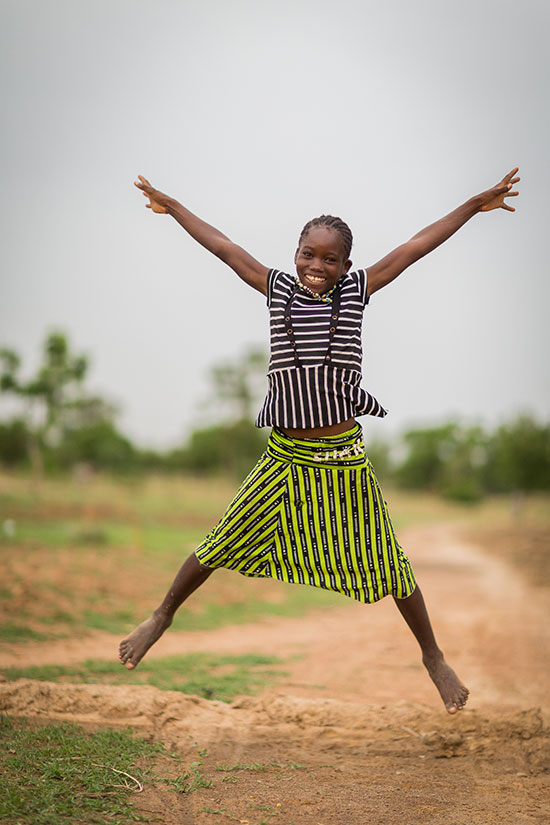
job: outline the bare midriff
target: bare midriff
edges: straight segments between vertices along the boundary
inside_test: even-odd
[[[310,428],[291,428],[279,427],[283,432],[293,438],[320,438],[332,435],[338,435],[352,429],[356,423],[355,419],[351,418],[348,420],[331,425],[322,427]]]

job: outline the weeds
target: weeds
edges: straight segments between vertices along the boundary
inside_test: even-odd
[[[212,786],[212,780],[203,775],[199,768],[200,763],[192,763],[191,770],[186,772],[182,775],[175,778],[169,778],[155,777],[155,780],[163,783],[169,785],[179,792],[184,794],[188,794],[201,788],[208,788]]]
[[[92,734],[75,724],[65,723],[42,726],[0,715],[0,737],[2,741],[0,752],[0,822],[4,825],[21,825],[28,822],[34,825],[73,825],[77,823],[90,823],[108,822],[112,825],[126,825],[130,822],[143,822],[151,820],[132,808],[131,799],[134,793],[142,791],[145,784],[163,783],[178,793],[187,794],[212,786],[212,781],[201,772],[202,760],[193,761],[185,771],[173,778],[158,775],[143,766],[160,757],[182,761],[180,756],[171,753],[160,743],[152,744],[133,736],[132,731],[104,729]]]

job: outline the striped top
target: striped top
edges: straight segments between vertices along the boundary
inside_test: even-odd
[[[375,397],[360,387],[362,360],[361,328],[364,309],[368,302],[366,269],[343,275],[338,282],[339,299],[333,298],[334,304],[322,302],[297,288],[294,276],[272,269],[268,272],[267,303],[270,310],[270,330],[271,340],[267,395],[256,420],[256,427],[275,426],[294,428],[309,428],[332,425],[365,414],[382,417],[387,414]],[[334,305],[339,304],[335,321]],[[287,316],[289,301],[291,297],[290,311]]]

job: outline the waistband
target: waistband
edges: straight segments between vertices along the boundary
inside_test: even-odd
[[[343,468],[360,466],[365,463],[366,459],[362,427],[356,423],[351,429],[337,435],[329,435],[322,438],[306,438],[302,439],[291,437],[275,426],[271,432],[266,450],[271,457],[284,462],[313,467],[325,466]]]

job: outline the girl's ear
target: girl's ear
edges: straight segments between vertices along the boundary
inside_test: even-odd
[[[297,249],[294,256],[294,263],[296,264],[299,251],[299,248],[297,248]]]
[[[352,263],[351,259],[349,259],[344,263],[344,267],[343,268],[345,273],[349,272],[350,267],[351,269]]]

